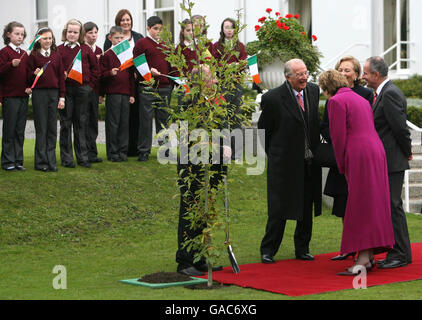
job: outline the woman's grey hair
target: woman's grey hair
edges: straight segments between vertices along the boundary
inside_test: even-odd
[[[372,57],[367,60],[369,63],[370,68],[370,72],[373,73],[377,72],[379,73],[381,77],[386,78],[388,75],[389,68],[384,59],[378,56],[374,57]]]
[[[293,76],[292,67],[293,64],[297,64],[300,63],[305,64],[303,60],[299,59],[291,59],[285,63],[284,69],[284,73],[286,77],[291,77]]]

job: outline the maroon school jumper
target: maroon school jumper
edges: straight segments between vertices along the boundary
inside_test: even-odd
[[[110,71],[114,68],[119,68],[121,64],[115,53],[111,51],[107,51],[100,59],[101,73],[102,84],[105,94],[118,94],[127,95],[130,97],[135,97],[135,91],[134,72],[133,68],[126,69],[122,71],[118,71],[117,75],[113,76]]]
[[[19,53],[14,50],[8,45],[1,50],[0,51],[0,80],[2,84],[2,98],[13,97],[28,97],[25,92],[27,83],[27,78],[26,65],[28,57],[25,51],[21,49],[21,53]],[[12,60],[21,58],[23,56],[20,63],[18,67],[13,67]]]
[[[38,52],[34,52],[29,56],[27,64],[28,82],[28,87],[31,87],[36,77],[34,72],[37,68],[42,69],[45,64],[49,61],[51,61],[42,75],[38,80],[34,88],[37,89],[59,89],[59,97],[64,99],[65,95],[65,88],[64,69],[61,57],[56,51],[51,51],[49,58],[44,56]]]
[[[135,58],[143,54],[145,54],[149,67],[157,69],[161,74],[169,75],[171,68],[170,64],[166,60],[166,56],[161,49],[165,48],[164,43],[158,43],[153,40],[149,37],[145,37],[137,41],[133,51],[133,56]],[[166,87],[174,85],[168,77],[159,76],[153,78],[159,83],[158,87]]]
[[[88,45],[84,44],[80,45],[81,46],[76,45],[73,49],[69,46],[64,46],[64,44],[58,46],[58,51],[62,58],[64,69],[68,74],[71,69],[71,65],[79,51],[81,49],[83,81],[83,84],[69,78],[66,79],[66,85],[69,85],[73,87],[78,87],[88,85],[94,88],[97,81],[99,77],[99,70],[97,58],[92,50]]]

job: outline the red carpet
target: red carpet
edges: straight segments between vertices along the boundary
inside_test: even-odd
[[[348,289],[353,289],[353,277],[349,276],[340,276],[336,275],[352,265],[353,261],[350,257],[345,261],[332,261],[329,259],[337,254],[335,253],[329,253],[315,256],[315,261],[308,261],[290,260],[278,261],[274,264],[267,265],[262,263],[243,265],[240,266],[241,271],[238,275],[234,274],[231,267],[225,267],[222,271],[213,273],[213,279],[221,283],[262,290],[292,296],[296,296],[309,295]],[[376,268],[372,271],[368,271],[367,283],[367,287],[422,279],[422,243],[412,244],[413,263],[405,267],[394,269],[384,270]],[[383,258],[385,254],[376,256],[377,260]]]

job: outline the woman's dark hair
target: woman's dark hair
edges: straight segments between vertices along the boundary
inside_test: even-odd
[[[122,20],[124,15],[129,15],[131,20],[131,30],[133,27],[133,18],[129,10],[125,9],[121,9],[117,14],[115,18],[115,24],[116,26],[120,26]]]
[[[57,49],[55,37],[53,32],[51,28],[47,27],[46,27],[39,29],[36,35],[42,35],[48,32],[50,32],[52,35],[52,44],[50,48],[51,51],[57,51]],[[36,42],[31,53],[32,55],[36,55],[36,53],[40,52],[41,48],[41,45],[39,41],[37,42]]]
[[[4,44],[7,46],[11,41],[9,37],[7,35],[8,33],[12,33],[14,29],[14,28],[18,27],[20,28],[24,28],[24,39],[26,38],[27,34],[23,24],[22,24],[18,22],[14,21],[12,22],[11,22],[4,27],[3,37],[4,41]]]
[[[234,19],[230,18],[226,18],[221,24],[220,37],[218,41],[219,47],[222,48],[223,48],[225,44],[225,40],[224,27],[225,22],[230,22],[232,25],[234,30],[235,28],[236,30],[236,22]],[[235,50],[239,50],[240,48],[240,43],[238,39],[237,42],[235,46],[234,47]]]
[[[184,19],[181,24],[181,28],[179,36],[179,45],[183,47],[185,46],[184,41],[185,43],[186,38],[185,40],[184,32],[186,28],[187,25],[192,25],[192,21],[189,19]]]
[[[84,24],[84,29],[86,34],[87,33],[94,29],[95,27],[98,31],[99,30],[98,25],[93,22],[88,22]]]

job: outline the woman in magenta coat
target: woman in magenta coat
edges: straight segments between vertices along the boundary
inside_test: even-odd
[[[389,185],[387,165],[384,147],[375,129],[372,110],[368,101],[357,94],[347,87],[347,81],[344,76],[335,70],[330,70],[320,75],[319,84],[324,93],[329,100],[328,107],[330,126],[330,133],[339,172],[346,175],[349,195],[346,208],[341,247],[341,254],[347,254],[351,252],[360,252],[356,264],[338,275],[357,275],[356,265],[364,267],[369,271],[373,266],[373,254],[390,250],[395,243],[390,213]]]

